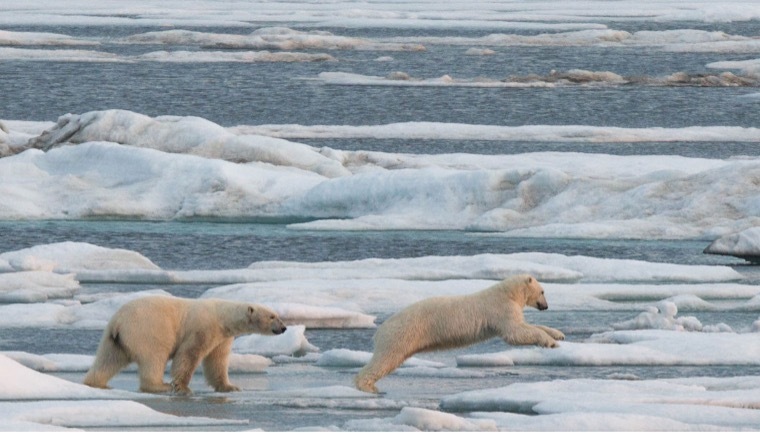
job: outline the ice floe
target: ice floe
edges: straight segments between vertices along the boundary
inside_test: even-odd
[[[753,227],[737,233],[728,234],[721,237],[712,242],[704,251],[704,253],[736,256],[754,262],[760,261],[760,227]]]
[[[643,308],[648,302],[665,300],[684,310],[749,310],[755,307],[760,290],[757,286],[737,283],[745,276],[728,266],[683,265],[541,253],[485,254],[470,256],[433,256],[399,259],[369,259],[341,262],[256,262],[247,269],[192,271],[162,270],[145,257],[133,251],[105,248],[85,243],[63,242],[3,253],[0,259],[9,263],[5,273],[0,273],[0,281],[12,302],[29,302],[0,305],[0,327],[57,327],[102,328],[120,306],[136,297],[169,294],[163,290],[145,290],[128,293],[78,294],[79,281],[102,281],[128,283],[237,283],[212,287],[201,296],[263,303],[275,309],[288,324],[319,328],[374,327],[375,314],[387,314],[426,297],[441,295],[462,295],[482,290],[500,280],[516,273],[531,273],[545,284],[552,309],[565,310],[590,309],[613,310]],[[54,303],[43,303],[48,298],[60,298]],[[294,293],[299,302],[293,303]]]
[[[123,110],[93,111],[82,115],[66,115],[59,118],[55,127],[48,130],[32,142],[30,146],[47,150],[65,143],[83,143],[104,141],[180,154],[186,154],[237,162],[262,162],[313,171],[331,177],[349,174],[340,164],[323,156],[310,146],[279,139],[257,136],[240,136],[231,134],[215,123],[195,117],[161,116],[154,118]]]
[[[24,303],[41,302],[57,298],[71,298],[79,291],[80,287],[79,283],[72,274],[61,275],[50,272],[31,271],[29,272],[0,273],[0,303]]]
[[[244,63],[267,62],[283,62],[287,63],[300,62],[313,62],[336,61],[333,56],[323,53],[285,52],[255,51],[239,51],[235,52],[219,51],[187,51],[183,50],[171,51],[157,51],[131,56],[124,56],[106,52],[90,50],[54,49],[36,49],[0,47],[0,59],[5,60],[28,61],[90,62],[95,63],[123,63],[146,62],[197,63],[214,63],[227,62]]]
[[[142,404],[127,400],[136,396],[132,393],[119,390],[104,390],[92,388],[32,370],[0,353],[0,377],[3,385],[0,389],[0,423],[6,431],[39,431],[65,427],[88,427],[92,428],[115,427],[126,427],[209,426],[247,423],[247,420],[230,420],[201,417],[181,417],[158,412]]]
[[[245,5],[238,3],[223,3],[207,0],[196,2],[190,11],[182,1],[172,0],[158,5],[145,0],[131,2],[127,5],[105,3],[96,7],[84,0],[74,0],[61,7],[47,3],[31,3],[21,0],[10,0],[2,4],[2,25],[36,25],[59,26],[85,25],[96,26],[119,26],[250,27],[252,23],[283,23],[322,27],[443,29],[462,28],[491,29],[545,29],[549,30],[593,28],[600,28],[602,23],[611,21],[700,22],[721,22],[744,21],[760,18],[760,10],[754,3],[738,0],[723,1],[718,8],[713,2],[701,1],[688,2],[647,0],[641,1],[626,0],[611,4],[604,2],[576,0],[562,2],[544,1],[525,3],[518,2],[496,3],[481,2],[474,9],[471,2],[460,1],[443,3],[425,0],[400,3],[368,3],[357,6],[355,2],[347,0],[324,3],[300,3],[298,9],[293,9],[291,2],[275,1]]]
[[[503,388],[465,392],[444,398],[441,403],[442,408],[449,411],[468,412],[479,419],[491,419],[502,425],[521,430],[544,430],[561,423],[563,430],[657,430],[750,429],[760,421],[756,412],[758,380],[754,377],[710,378],[695,378],[630,381],[579,379],[514,384]]]
[[[698,126],[678,128],[653,127],[649,128],[630,128],[576,125],[534,125],[512,126],[425,122],[406,122],[381,125],[253,125],[249,126],[243,125],[227,129],[232,132],[243,135],[263,135],[286,139],[327,138],[360,138],[426,140],[484,140],[554,142],[612,143],[651,142],[694,142],[711,141],[760,142],[760,128],[724,126]]]
[[[742,73],[738,75],[728,71],[715,74],[692,74],[684,72],[678,72],[663,76],[623,76],[610,71],[593,71],[578,69],[572,69],[564,72],[551,70],[547,75],[533,74],[521,76],[509,76],[505,78],[489,78],[485,77],[469,78],[454,78],[448,75],[432,78],[418,78],[401,71],[394,72],[384,77],[344,72],[321,72],[315,80],[331,85],[358,86],[442,87],[465,87],[504,88],[585,86],[610,86],[633,85],[660,86],[732,87],[755,87],[760,84],[754,63],[735,64],[722,62],[714,65],[717,67],[741,69]]]
[[[43,271],[61,273],[74,273],[85,270],[120,270],[124,269],[156,271],[160,268],[143,255],[133,251],[122,249],[107,248],[83,242],[69,242],[39,245],[32,247],[0,254],[0,260],[6,260],[14,271]]]
[[[264,27],[245,35],[235,34],[209,33],[184,30],[170,30],[132,35],[121,39],[121,43],[134,44],[194,45],[210,48],[273,50],[344,50],[349,49],[387,51],[424,51],[425,47],[419,44],[411,43],[396,43],[375,41],[363,38],[339,36],[326,31],[301,31],[283,27]]]
[[[50,149],[46,154],[35,149],[0,159],[0,193],[13,199],[0,204],[0,217],[7,219],[113,217],[155,220],[188,218],[297,219],[307,222],[289,225],[291,229],[338,230],[448,229],[503,232],[512,236],[544,236],[594,238],[712,238],[756,225],[759,205],[751,179],[760,166],[756,159],[716,160],[667,156],[624,156],[565,153],[535,153],[515,155],[418,155],[320,149],[300,143],[252,134],[242,135],[200,118],[164,116],[154,118],[120,110],[62,116],[57,125],[30,141],[28,146]],[[451,137],[515,135],[541,140],[578,135],[592,142],[611,137],[619,141],[683,137],[699,141],[725,132],[742,141],[757,141],[757,132],[751,128],[618,130],[608,128],[566,127],[540,132],[540,127],[494,128],[475,126]],[[402,125],[390,135],[410,136],[407,131],[417,126],[416,136],[447,136],[455,126]]]
[[[327,367],[363,367],[372,357],[372,352],[367,352],[344,349],[332,349],[322,353],[316,363],[316,365]],[[442,368],[446,366],[440,362],[425,360],[417,357],[413,357],[406,360],[402,365],[403,368],[409,367]]]
[[[0,30],[0,46],[25,46],[29,45],[40,46],[86,46],[99,45],[98,41],[77,38],[62,34],[52,33],[30,32],[23,32]]]
[[[456,357],[458,367],[477,367],[508,366],[515,365],[554,365],[595,366],[626,365],[685,365],[689,366],[722,365],[753,365],[760,350],[756,333],[708,332],[695,332],[656,330],[640,330],[612,331],[594,335],[585,342],[575,342],[563,341],[558,348],[552,349],[530,348],[517,348],[499,352],[482,354],[462,355]]]
[[[319,348],[309,343],[304,334],[306,326],[300,325],[289,326],[285,333],[274,338],[270,336],[255,335],[249,335],[238,337],[233,344],[233,349],[235,352],[247,354],[251,353],[266,356],[285,355],[302,356],[310,352],[318,352]]]

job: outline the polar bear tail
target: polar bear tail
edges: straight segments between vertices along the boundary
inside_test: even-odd
[[[84,380],[84,384],[92,387],[101,388],[108,388],[107,384],[109,380],[130,363],[129,355],[121,343],[118,331],[108,326],[104,333],[100,343],[92,366],[88,372]]]

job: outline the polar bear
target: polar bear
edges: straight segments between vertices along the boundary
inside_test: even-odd
[[[188,386],[194,372],[202,360],[206,381],[219,393],[240,390],[228,381],[228,360],[234,337],[241,335],[255,333],[267,335],[281,334],[287,329],[277,314],[270,309],[261,305],[212,299],[197,300],[162,296],[148,296],[131,301],[121,307],[110,320],[104,332],[93,363],[84,380],[85,385],[106,389],[108,381],[131,362],[137,362],[140,382],[140,391],[154,393],[171,391],[180,395],[193,394]],[[163,379],[166,365],[171,358],[171,384],[164,383]]]
[[[554,348],[558,346],[557,340],[562,340],[565,336],[561,331],[544,326],[527,324],[524,320],[523,307],[528,306],[543,310],[548,308],[543,289],[536,279],[529,275],[519,275],[504,280],[482,291],[463,296],[437,297],[426,299],[413,304],[392,316],[379,327],[374,336],[374,352],[370,361],[355,377],[355,385],[359,390],[377,393],[376,382],[394,370],[408,358],[419,352],[439,350],[469,345],[499,336],[511,345],[535,345]]]

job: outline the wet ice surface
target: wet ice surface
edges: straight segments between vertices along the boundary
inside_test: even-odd
[[[3,329],[1,347],[7,353],[18,351],[59,359],[61,354],[94,355],[103,325],[123,296],[158,289],[178,296],[199,297],[208,292],[243,300],[250,296],[270,302],[299,300],[317,306],[336,301],[332,288],[353,286],[342,306],[376,313],[378,323],[418,296],[481,289],[490,282],[478,280],[436,280],[442,269],[469,277],[512,267],[512,256],[535,262],[536,269],[559,278],[603,279],[606,283],[545,282],[551,309],[543,312],[526,310],[527,321],[559,328],[568,335],[564,352],[525,348],[529,364],[509,352],[512,348],[497,339],[467,348],[417,356],[440,364],[435,367],[405,367],[380,381],[381,396],[357,396],[351,381],[359,366],[353,361],[344,364],[317,362],[322,355],[348,349],[369,355],[374,328],[307,329],[303,336],[320,351],[301,358],[276,357],[264,373],[239,373],[232,365],[232,380],[245,390],[237,394],[213,394],[198,374],[191,385],[197,394],[191,398],[135,396],[132,400],[165,414],[239,421],[210,426],[204,423],[161,426],[167,430],[242,430],[252,428],[283,430],[307,427],[337,429],[378,429],[382,425],[415,425],[423,429],[440,429],[422,421],[430,417],[440,421],[439,403],[463,392],[485,391],[522,383],[536,383],[538,393],[551,381],[601,380],[600,387],[608,383],[701,377],[729,377],[760,374],[751,356],[754,346],[725,351],[724,361],[713,350],[721,334],[697,332],[695,326],[727,326],[726,338],[755,340],[758,270],[733,258],[701,254],[705,241],[651,241],[516,239],[448,232],[306,233],[320,251],[339,251],[348,259],[363,247],[373,248],[368,260],[317,262],[268,262],[269,253],[257,239],[279,239],[272,254],[284,259],[297,256],[301,244],[286,241],[293,236],[283,226],[203,223],[71,222],[3,223],[14,231],[0,256],[10,267],[63,269],[115,282],[86,282],[74,288],[83,305],[65,299],[12,306],[26,316],[16,316],[15,325]],[[638,335],[672,342],[673,351],[656,354],[638,364],[625,361],[626,339]],[[216,268],[255,258],[252,269],[234,271],[231,276],[266,270],[273,281],[222,286],[212,282],[221,275]],[[192,270],[203,259],[207,271],[194,271],[195,278],[210,279],[206,284],[182,284],[138,282],[160,269]],[[470,409],[451,404],[445,410],[468,421],[472,416],[498,418],[500,414],[478,415],[492,404],[486,400]],[[47,373],[80,384],[88,361],[72,360],[71,368]],[[118,375],[110,384],[118,390],[135,391],[139,385],[133,368]],[[695,366],[669,360],[686,352],[677,345],[689,341],[706,354],[694,356]],[[674,334],[647,334],[632,327],[632,320],[646,328],[669,328],[680,323],[691,328]],[[68,311],[81,325],[50,321],[45,308]],[[632,420],[623,415],[609,419],[599,414],[607,429]],[[133,275],[123,282],[124,271],[109,269],[109,263],[133,267]],[[229,247],[219,250],[220,239],[232,239],[242,231],[250,242],[221,242]],[[46,271],[4,273],[39,280]],[[385,293],[376,305],[365,303],[363,289],[369,297]],[[458,256],[424,256],[428,250],[448,251]],[[382,280],[390,274],[429,280]],[[40,231],[60,244],[39,244]],[[573,417],[572,413],[545,415],[548,423],[557,417]],[[499,254],[477,254],[488,244]],[[513,360],[493,366],[490,356]],[[693,278],[717,281],[707,284],[685,282]],[[599,346],[599,335],[609,334],[606,346]],[[644,282],[620,282],[633,274]],[[641,425],[665,425],[660,417]],[[573,255],[541,254],[559,249]],[[15,250],[25,242],[36,246],[27,250]],[[719,357],[719,361],[700,362],[709,355]],[[366,269],[368,280],[356,273],[356,269]],[[97,303],[105,295],[117,302]],[[41,287],[42,293],[54,294],[54,289]],[[73,413],[86,418],[87,408]],[[49,320],[47,325],[33,325],[41,319]],[[588,382],[577,382],[580,391]],[[94,244],[70,241],[86,239]],[[146,427],[118,427],[139,430]]]
[[[202,377],[197,374],[190,386],[197,394],[190,398],[170,397],[135,400],[159,411],[177,415],[250,420],[250,424],[214,427],[214,430],[242,430],[252,428],[268,430],[287,430],[308,426],[342,426],[346,422],[357,419],[395,417],[404,406],[436,409],[443,398],[461,392],[502,387],[515,383],[573,379],[630,379],[643,380],[703,376],[724,377],[760,374],[760,367],[751,365],[738,366],[658,366],[654,365],[610,366],[561,366],[459,367],[463,371],[473,373],[467,378],[393,374],[380,381],[383,395],[359,399],[347,397],[292,396],[305,389],[338,386],[351,387],[353,376],[359,368],[319,367],[310,362],[277,363],[262,374],[231,374],[231,380],[244,389],[242,393],[224,394],[213,393],[205,384]],[[600,323],[616,322],[631,317],[633,312],[609,313],[600,312],[578,313],[554,313],[550,311],[528,314],[530,321],[558,327],[567,333],[568,341],[582,341]],[[346,348],[369,351],[372,330],[345,330],[313,330],[306,333],[310,342],[320,347],[323,352],[332,348]],[[509,347],[496,339],[470,348],[425,355],[419,358],[437,361],[454,368],[456,356],[502,351]],[[746,326],[757,319],[757,312],[740,314],[698,314],[704,322],[725,321],[736,327]],[[83,352],[93,354],[100,332],[68,331],[65,336],[76,344],[81,338]],[[124,372],[110,382],[115,388],[134,391],[138,386],[135,372]],[[53,373],[59,377],[80,383],[84,373]],[[70,344],[62,344],[60,349],[45,343],[44,349],[52,352],[72,350]],[[43,330],[38,333],[55,342],[57,333]],[[34,352],[34,346],[16,343],[17,347]],[[35,339],[33,331],[22,337]],[[9,336],[23,334],[12,329]]]

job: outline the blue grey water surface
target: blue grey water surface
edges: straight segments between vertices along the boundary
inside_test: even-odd
[[[715,73],[704,65],[728,57],[724,54],[667,53],[654,48],[640,49],[597,47],[499,47],[495,56],[464,57],[465,46],[429,45],[426,52],[332,51],[338,62],[302,63],[99,63],[0,61],[0,119],[51,121],[64,114],[118,108],[153,116],[170,114],[202,117],[226,126],[267,124],[336,125],[370,125],[412,121],[450,122],[514,126],[535,124],[634,127],[738,126],[757,127],[757,101],[739,97],[759,91],[755,88],[726,88],[623,86],[518,89],[333,86],[312,79],[322,72],[338,71],[381,76],[400,70],[418,78],[451,77],[501,79],[510,75],[545,74],[552,70],[582,69],[658,77],[676,72]],[[757,284],[759,272],[739,259],[701,254],[707,241],[549,239],[504,237],[498,234],[443,231],[324,232],[291,230],[285,221],[4,221],[0,222],[0,253],[52,242],[73,241],[138,251],[166,270],[242,268],[261,260],[325,261],[533,251],[683,264],[731,265]],[[245,392],[223,397],[209,392],[196,377],[196,397],[145,399],[143,403],[167,413],[251,420],[249,424],[224,428],[278,430],[315,426],[338,426],[349,419],[396,416],[399,408],[353,410],[337,402],[333,407],[321,407],[313,402],[267,397],[266,391],[296,387],[350,385],[355,368],[318,368],[309,363],[277,364],[261,375],[235,375]],[[707,376],[760,375],[760,366],[505,367],[484,369],[487,377],[450,379],[390,376],[381,383],[388,397],[424,407],[436,407],[440,397],[460,391],[496,387],[519,381],[631,375],[641,379],[703,375]],[[760,155],[757,143],[588,143],[431,140],[308,139],[309,144],[345,149],[416,153],[467,153],[500,154],[540,151],[597,152],[616,154],[668,154],[713,158]],[[94,353],[101,332],[96,330],[13,328],[0,333],[0,351],[19,350],[34,353]],[[620,321],[636,317],[638,310],[557,312],[529,312],[528,319],[563,329],[571,341],[579,341]],[[373,329],[309,330],[306,337],[323,351],[336,348],[370,351]],[[757,21],[738,23],[661,23],[609,22],[608,27],[628,31],[691,28],[754,36],[760,32]],[[328,28],[333,34],[374,38],[426,36],[485,36],[486,30],[432,30]],[[46,31],[82,37],[116,38],[163,28],[44,26],[11,28],[5,30]],[[757,311],[696,313],[704,324],[726,323],[736,330],[747,329],[757,318]],[[504,350],[504,344],[495,340],[474,347],[425,356],[452,365],[456,354]],[[97,49],[126,56],[168,48],[164,46],[133,46],[106,42]],[[142,284],[85,283],[82,291],[134,291],[157,287]],[[158,287],[179,296],[198,297],[209,285],[167,285]],[[137,389],[135,373],[126,372],[113,381],[116,388]],[[191,28],[216,33],[247,33],[260,26],[248,28]],[[82,373],[59,373],[61,377],[80,382]],[[750,59],[755,55],[731,54],[730,60]],[[374,62],[381,54],[393,56],[392,62]],[[174,46],[170,49],[203,50],[194,46]]]
[[[621,75],[661,77],[675,72],[716,73],[704,65],[727,57],[721,53],[673,53],[654,48],[588,47],[498,47],[494,56],[464,56],[467,46],[428,45],[425,52],[393,52],[350,50],[329,51],[338,62],[296,63],[188,63],[148,62],[120,63],[0,61],[0,93],[7,102],[0,112],[2,118],[24,120],[55,120],[59,115],[114,108],[126,109],[152,116],[168,114],[200,116],[225,126],[266,124],[339,125],[370,125],[409,121],[431,121],[513,126],[531,124],[636,127],[680,127],[702,125],[756,126],[756,100],[738,98],[758,91],[753,88],[725,88],[622,86],[539,88],[384,87],[326,85],[312,79],[322,72],[345,72],[383,76],[399,70],[418,78],[436,78],[445,74],[464,79],[483,77],[499,80],[511,75],[547,74],[552,70],[582,69],[614,72]],[[126,55],[169,49],[205,50],[197,46],[129,45],[107,42],[121,36],[165,29],[157,28],[62,27],[51,29],[72,36],[99,36],[105,43],[94,49]],[[410,31],[390,29],[326,29],[336,34],[375,37],[403,36]],[[488,31],[459,30],[453,31],[416,31],[417,35],[484,36]],[[721,26],[730,34],[757,33],[757,24],[734,23]],[[243,33],[252,29],[191,29],[199,31]],[[641,28],[667,30],[674,25],[648,23]],[[754,59],[754,54],[731,54],[730,60]],[[23,27],[15,30],[51,31],[50,27]],[[382,54],[394,57],[392,62],[373,61]],[[470,151],[466,142],[457,147],[460,152]],[[426,153],[423,147],[415,147],[408,151]],[[581,143],[577,149],[588,151]]]

